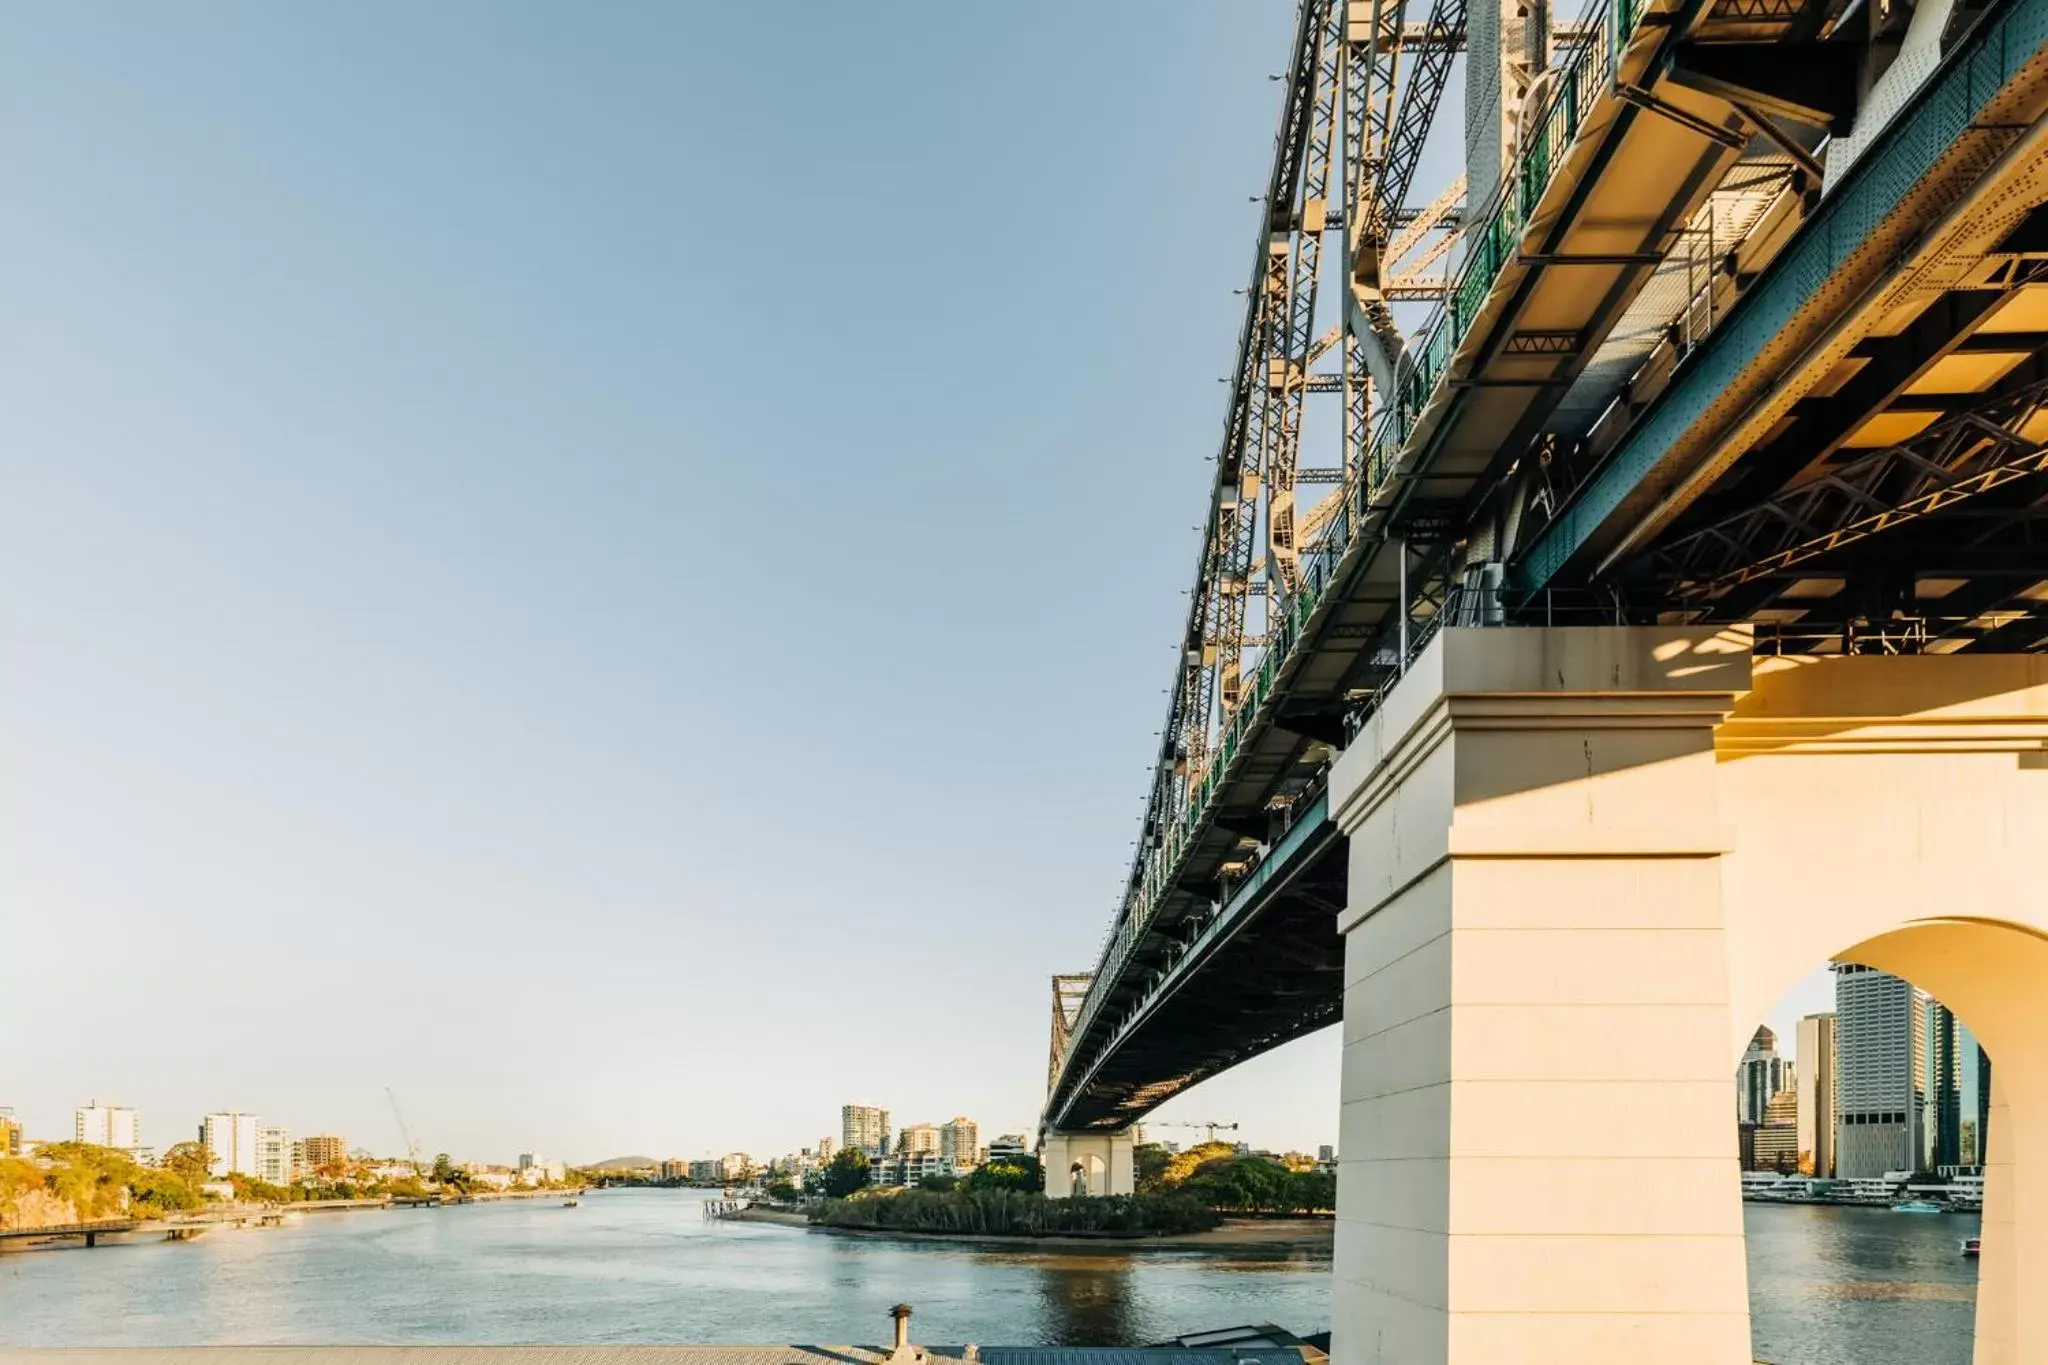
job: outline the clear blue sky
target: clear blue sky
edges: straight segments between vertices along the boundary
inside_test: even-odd
[[[0,52],[0,1093],[39,1135],[65,1132],[90,1095],[133,1103],[160,1146],[221,1106],[394,1149],[383,1086],[394,1085],[427,1146],[487,1158],[788,1149],[835,1129],[842,1100],[870,1098],[913,1120],[971,1113],[994,1131],[1027,1125],[1042,1094],[1049,974],[1090,964],[1126,862],[1200,518],[1275,103],[1289,7],[1280,0],[1001,4],[64,4],[11,6]],[[1335,1042],[1323,1037],[1245,1073],[1218,1100],[1262,1142],[1335,1140]]]
[[[90,1096],[133,1103],[160,1147],[223,1106],[392,1151],[387,1083],[427,1145],[467,1156],[778,1153],[835,1130],[842,1100],[887,1103],[901,1121],[973,1114],[992,1132],[1027,1126],[1042,1092],[1050,972],[1089,966],[1123,875],[1191,569],[1250,244],[1291,8],[1284,0],[738,5],[65,3],[12,6],[0,42],[0,1093],[41,1137]],[[1299,1147],[1336,1139],[1336,1038],[1326,1032],[1209,1084],[1160,1115],[1240,1120],[1249,1141]]]

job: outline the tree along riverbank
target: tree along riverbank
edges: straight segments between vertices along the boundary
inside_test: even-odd
[[[177,1233],[180,1240],[206,1232],[263,1229],[297,1221],[302,1214],[446,1208],[505,1200],[576,1199],[582,1190],[540,1189],[481,1192],[469,1195],[296,1200],[287,1202],[207,1202],[197,1208],[168,1212],[130,1202],[125,1210],[65,1221],[60,1214],[76,1204],[35,1203],[31,1211],[42,1215],[36,1222],[0,1222],[0,1255],[67,1248],[99,1242],[116,1244],[149,1234]]]
[[[835,1228],[969,1235],[988,1234],[1042,1237],[1056,1235],[1148,1237],[1209,1231],[1221,1225],[1221,1214],[1206,1204],[1186,1194],[1083,1196],[1055,1200],[1042,1194],[1011,1189],[964,1189],[936,1192],[921,1188],[865,1190],[846,1198],[813,1200],[805,1209],[812,1223]]]
[[[1334,1220],[1323,1218],[1224,1218],[1217,1227],[1201,1231],[1151,1234],[1109,1233],[1083,1234],[1043,1234],[919,1231],[897,1228],[835,1226],[814,1222],[801,1210],[754,1206],[728,1216],[729,1220],[817,1230],[824,1233],[852,1237],[986,1243],[1043,1248],[1129,1249],[1206,1247],[1221,1250],[1287,1250],[1328,1251],[1334,1242]]]

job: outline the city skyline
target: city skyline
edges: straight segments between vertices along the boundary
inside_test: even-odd
[[[95,1090],[184,1125],[222,1106],[399,1142],[382,1096],[392,1086],[424,1146],[506,1154],[530,1143],[577,1158],[804,1144],[849,1092],[938,1120],[964,1109],[1000,1132],[1031,1124],[1046,1072],[1045,978],[1092,964],[1136,837],[1163,661],[1178,635],[1198,486],[1218,423],[1215,336],[1233,330],[1246,230],[1245,173],[1266,157],[1285,26],[1240,9],[969,8],[897,45],[852,11],[816,15],[786,75],[859,118],[825,127],[796,106],[761,110],[750,155],[797,167],[838,226],[734,220],[729,115],[757,93],[718,53],[786,48],[776,11],[626,5],[608,26],[563,10],[494,17],[487,47],[457,12],[370,0],[344,9],[118,14],[65,5],[16,16],[0,67],[23,136],[0,147],[24,213],[0,224],[10,304],[0,335],[10,405],[1,555],[12,643],[0,710],[17,721],[0,799],[0,900],[21,910],[0,976],[0,1099],[47,1137]],[[933,342],[969,333],[986,304],[949,245],[902,232],[895,190],[943,181],[988,212],[972,246],[1012,262],[1006,327],[973,350]],[[1334,1132],[1335,1040],[1308,1067],[1279,1058],[1221,1100],[1263,1146],[1310,1146]],[[917,646],[878,648],[880,606],[826,611],[805,627],[758,607],[840,582],[883,543],[915,547]],[[847,1023],[848,982],[971,992],[909,1062]],[[1136,262],[1074,208],[1134,194],[1187,230]],[[839,356],[795,402],[769,364],[802,328]],[[183,992],[167,1033],[165,974],[202,973],[223,944],[248,953],[224,985]],[[933,391],[906,430],[884,357],[924,356]],[[1045,544],[1139,546],[1105,594],[1099,555],[1046,556]],[[72,933],[167,950],[100,957],[81,986]],[[953,53],[1009,53],[1001,91]],[[715,515],[704,496],[738,472],[744,491]],[[886,848],[901,878],[851,876]],[[553,71],[544,117],[530,99],[537,70]],[[1013,375],[1039,374],[1018,412]]]

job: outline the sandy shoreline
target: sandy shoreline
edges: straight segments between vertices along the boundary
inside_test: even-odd
[[[1334,1243],[1334,1220],[1310,1219],[1227,1219],[1219,1228],[1201,1232],[1154,1236],[1123,1237],[962,1234],[822,1227],[818,1231],[839,1235],[1075,1249],[1097,1248],[1118,1250],[1197,1247],[1243,1249],[1329,1249]],[[803,1213],[751,1208],[731,1216],[734,1220],[806,1228],[811,1226]]]

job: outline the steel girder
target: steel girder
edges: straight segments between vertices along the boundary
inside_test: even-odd
[[[1658,568],[1674,580],[1669,597],[1676,604],[1707,606],[1737,589],[2021,479],[2048,470],[2048,449],[2021,433],[2048,402],[2048,380],[2040,380],[1957,411],[1907,440],[1869,453],[1669,544],[1658,552]]]

